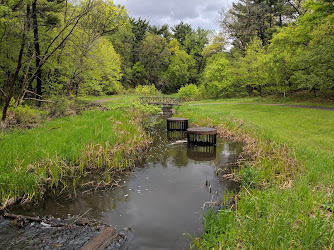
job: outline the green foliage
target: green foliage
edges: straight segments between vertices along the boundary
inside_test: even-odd
[[[113,48],[111,43],[102,36],[113,32],[125,24],[128,17],[125,9],[110,2],[105,2],[98,0],[93,1],[83,1],[74,5],[70,3],[65,5],[63,1],[49,1],[19,2],[15,3],[7,1],[1,8],[2,14],[0,24],[0,48],[0,65],[2,69],[0,73],[0,87],[4,96],[13,96],[20,99],[26,88],[31,91],[36,91],[46,97],[50,95],[61,95],[65,92],[68,96],[82,94],[92,94],[97,95],[118,93],[122,91],[122,87],[119,81],[122,76],[120,71],[121,63],[120,58]],[[42,89],[39,88],[42,82]]]
[[[15,118],[18,123],[20,123],[27,124],[25,123],[35,122],[40,119],[40,115],[37,110],[34,109],[27,105],[23,104],[22,104],[14,109],[15,114]]]
[[[70,100],[64,96],[54,96],[50,98],[53,102],[54,103],[49,104],[49,108],[50,110],[49,115],[53,117],[62,116],[68,109],[70,105]]]
[[[155,85],[151,84],[153,85],[139,85],[135,88],[135,92],[140,95],[155,95],[159,94],[159,92],[156,88]]]
[[[84,71],[80,79],[87,83],[82,86],[83,89],[82,92],[89,95],[99,95],[106,94],[110,95],[117,94],[121,93],[122,89],[122,85],[119,81],[121,77],[120,67],[121,65],[120,58],[113,48],[111,43],[107,39],[101,38],[93,44],[95,45],[89,53],[87,59],[87,66],[90,70],[86,73]]]
[[[155,26],[157,25],[150,26],[148,27],[148,31],[153,34],[158,35],[163,37],[168,41],[170,40],[172,35],[169,31],[169,25],[167,24],[165,24],[160,27],[161,26]]]
[[[223,14],[222,26],[230,31],[230,36],[234,38],[230,53],[222,53],[229,61],[230,83],[224,92],[231,96],[285,94],[308,89],[316,94],[317,90],[329,90],[333,88],[333,30],[334,20],[333,16],[334,10],[330,1],[309,1],[303,5],[296,5],[290,1],[289,4],[280,1],[254,2],[243,0],[234,4],[232,8]],[[203,75],[204,80],[201,89],[206,93],[211,92],[208,97],[215,98],[224,96],[220,92],[224,83],[220,83],[220,75],[215,76],[218,82],[214,84],[214,75],[208,82],[208,72],[212,71],[212,63],[208,62]],[[217,42],[213,41],[203,51],[203,55],[209,57],[222,47]],[[212,86],[205,85],[210,81]],[[298,19],[293,17],[297,13]],[[197,46],[189,46],[193,49]],[[285,22],[281,21],[284,16]]]
[[[191,25],[187,24],[186,24],[181,21],[181,22],[173,27],[172,26],[172,30],[174,33],[174,38],[183,46],[185,41],[188,34],[192,32],[192,30]]]
[[[34,123],[40,120],[41,116],[40,112],[36,109],[29,106],[25,104],[22,104],[18,106],[16,106],[16,102],[14,98],[11,98],[8,110],[10,122],[16,124],[23,124]]]
[[[289,22],[294,20],[296,16],[302,15],[304,11],[303,11],[301,2],[296,3],[291,1],[287,2],[278,0],[262,1],[240,0],[240,1],[233,3],[231,8],[225,12],[221,12],[222,17],[220,23],[223,28],[228,31],[234,47],[239,50],[245,51],[248,43],[250,43],[255,36],[260,39],[263,45],[266,45],[276,31],[284,26]]]
[[[146,115],[152,116],[153,115],[157,115],[161,110],[158,106],[154,105],[144,104],[140,103],[140,101],[138,100],[134,100],[132,103],[131,107],[135,110],[140,112],[141,114]]]
[[[239,69],[241,71],[239,74],[239,81],[242,81],[242,86],[246,89],[249,94],[258,93],[262,95],[268,80],[268,73],[266,65],[267,65],[268,61],[266,54],[266,51],[259,38],[256,37],[248,44],[245,57],[240,60],[240,64]]]
[[[186,84],[185,86],[180,88],[178,91],[178,97],[182,98],[183,99],[188,101],[192,100],[196,100],[199,99],[199,91],[196,85],[194,84]]]
[[[195,67],[195,61],[192,56],[188,55],[185,51],[180,50],[176,50],[174,55],[172,58],[167,70],[164,75],[166,80],[168,82],[168,86],[164,86],[163,91],[166,92],[174,92],[178,90],[181,86],[183,86],[191,81],[196,72]]]
[[[300,88],[305,88],[310,89],[314,88],[325,89],[329,89],[334,87],[333,81],[334,77],[334,73],[333,69],[334,63],[333,56],[334,58],[334,41],[333,43],[334,35],[334,13],[326,18],[318,27],[313,30],[310,34],[313,38],[309,41],[309,45],[305,48],[298,54],[295,57],[295,64],[294,68],[298,69],[292,77],[292,81],[297,83]]]
[[[203,49],[203,56],[207,58],[208,57],[212,56],[213,54],[222,53],[225,48],[225,44],[226,44],[225,40],[222,34],[218,34],[213,37],[212,42],[206,45]]]
[[[269,49],[270,56],[273,58],[273,63],[270,67],[271,72],[270,76],[278,88],[286,86],[284,90],[294,91],[300,89],[327,89],[332,88],[332,82],[333,76],[331,68],[333,63],[333,17],[333,8],[325,2],[321,1],[315,4],[311,0],[305,7],[310,10],[302,16],[298,18],[296,22],[281,30],[273,39]]]
[[[139,62],[137,62],[132,68],[132,82],[134,86],[136,86],[143,85],[147,83],[147,74],[145,69],[143,65]]]
[[[226,60],[222,54],[216,54],[208,59],[208,62],[203,74],[202,83],[200,90],[201,94],[204,98],[215,98],[228,97],[230,93],[231,83],[231,71],[229,66],[229,62]]]
[[[208,43],[209,42],[208,38],[209,34],[209,32],[210,31],[199,28],[197,30],[193,30],[192,32],[187,34],[186,39],[185,38],[183,49],[190,55],[195,59],[196,67],[197,71],[195,76],[194,77],[191,82],[196,83],[198,83],[202,73],[206,65],[206,59],[203,54],[203,50]]]
[[[132,31],[132,26],[130,22],[130,20],[126,23],[117,30],[114,34],[107,36],[107,37],[112,43],[115,50],[117,54],[119,54],[121,59],[122,83],[125,87],[132,86],[132,75],[133,55],[132,51],[133,49],[135,36],[133,32]]]
[[[160,36],[148,33],[142,43],[141,48],[140,46],[139,60],[144,67],[147,74],[147,79],[149,84],[157,84],[159,81],[159,79],[162,79],[163,73],[167,67],[169,58],[171,54],[170,53],[166,39]]]

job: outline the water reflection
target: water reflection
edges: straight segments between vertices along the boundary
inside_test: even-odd
[[[216,159],[216,146],[198,146],[190,144],[187,147],[187,157],[190,159],[197,161],[211,161]]]
[[[81,215],[89,211],[85,216],[114,226],[119,230],[129,226],[133,229],[134,237],[127,249],[180,249],[187,248],[189,244],[184,232],[199,235],[202,227],[201,218],[203,211],[203,204],[208,201],[224,199],[224,194],[227,187],[234,188],[230,182],[222,182],[216,172],[220,169],[224,170],[232,167],[241,149],[241,145],[233,144],[219,140],[216,147],[208,147],[190,146],[179,140],[184,139],[183,135],[167,133],[165,120],[148,130],[152,135],[154,139],[152,146],[141,155],[142,159],[136,163],[136,167],[130,176],[125,176],[119,181],[120,187],[108,191],[83,195],[71,200],[57,199],[48,199],[41,205],[25,211],[16,211],[22,214],[52,215],[63,218],[72,215]],[[212,185],[212,191],[205,185],[208,181]]]
[[[180,140],[185,140],[186,138],[186,131],[168,131],[167,129],[167,140],[168,142],[172,142]]]

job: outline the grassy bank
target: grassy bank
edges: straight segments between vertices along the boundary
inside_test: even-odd
[[[316,249],[333,249],[334,220],[332,213],[334,206],[333,182],[334,176],[334,112],[328,111],[273,106],[228,104],[217,105],[190,106],[185,104],[178,109],[179,115],[190,118],[190,122],[203,126],[216,126],[221,134],[244,142],[245,148],[243,165],[237,175],[242,178],[243,187],[235,200],[235,205],[231,208],[223,209],[218,212],[208,212],[204,222],[204,233],[201,237],[194,239],[193,244],[201,249],[214,249],[237,248],[242,247],[248,249],[284,249],[293,248]],[[239,103],[245,100],[234,100]]]
[[[44,122],[41,126],[31,129],[10,130],[0,131],[0,184],[1,206],[4,207],[18,198],[22,198],[22,201],[41,198],[47,188],[55,189],[59,184],[63,188],[70,186],[84,185],[89,180],[90,185],[107,185],[113,182],[112,178],[115,172],[126,168],[132,165],[136,152],[148,146],[150,139],[145,133],[141,124],[141,113],[135,110],[121,107],[130,105],[129,98],[123,98],[113,105],[112,103],[106,104],[112,110],[94,110],[86,111],[79,115],[59,118]],[[85,178],[87,171],[99,173],[95,179]]]

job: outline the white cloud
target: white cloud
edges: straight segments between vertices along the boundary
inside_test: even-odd
[[[206,29],[211,29],[215,30],[219,27],[215,20],[217,20],[219,11],[223,8],[227,8],[232,4],[233,0],[217,1],[219,0],[205,0],[207,1],[199,0],[114,0],[114,3],[122,5],[129,10],[131,17],[139,18],[140,17],[149,21],[151,25],[162,25],[166,23],[173,27],[181,21],[185,23],[191,24],[192,28],[200,27]]]

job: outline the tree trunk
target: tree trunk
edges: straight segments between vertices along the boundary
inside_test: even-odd
[[[16,71],[15,72],[11,79],[10,84],[9,92],[6,99],[5,104],[3,108],[3,111],[1,123],[1,127],[3,130],[6,126],[6,122],[7,112],[10,102],[11,98],[13,97],[14,91],[14,87],[19,73],[22,66],[22,59],[25,45],[26,33],[26,27],[24,27],[24,32],[23,30],[21,45],[17,63]]]
[[[40,51],[39,36],[38,29],[37,10],[37,0],[34,0],[34,1],[32,5],[32,16],[34,40],[34,44],[36,55],[36,65],[35,63],[36,69],[36,82],[37,80],[36,88],[36,92],[38,95],[42,95],[42,80],[41,82],[42,74],[40,64]],[[38,104],[39,106],[39,101]]]

